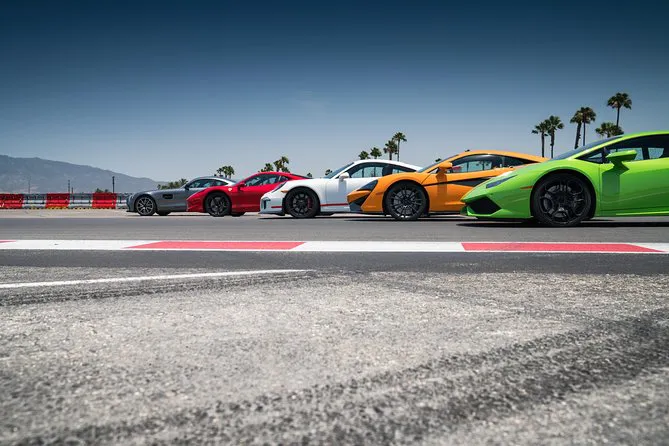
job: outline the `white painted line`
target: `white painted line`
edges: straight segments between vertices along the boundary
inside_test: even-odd
[[[0,243],[0,250],[121,250],[134,244],[152,243],[149,241],[110,240],[109,240],[18,240],[2,243]]]
[[[464,248],[460,242],[436,242],[414,241],[308,241],[303,244],[292,249],[290,251],[313,252],[464,252]]]
[[[125,277],[58,281],[13,283],[0,284],[0,289],[32,288],[39,287],[50,287],[112,283],[135,282],[165,280],[193,279],[198,278],[210,278],[240,276],[249,276],[288,273],[304,272],[309,270],[293,269],[287,269],[283,270],[266,270],[244,271],[232,271],[208,273],[198,273],[174,275],[143,276],[135,277]]]
[[[632,243],[635,245],[664,252],[665,253],[669,253],[669,243]]]

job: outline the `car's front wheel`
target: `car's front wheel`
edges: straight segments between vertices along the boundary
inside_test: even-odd
[[[594,200],[589,186],[586,181],[577,175],[566,173],[551,175],[539,181],[533,190],[531,198],[531,208],[533,216],[542,224],[557,227],[568,227],[577,225],[585,219],[589,219]]]
[[[145,195],[138,198],[135,204],[135,209],[137,213],[141,216],[151,216],[156,212],[157,208],[155,201],[153,198],[147,195]]]
[[[229,198],[225,194],[221,193],[213,193],[208,195],[205,201],[205,209],[207,213],[214,217],[222,217],[231,213],[231,204]]]
[[[385,206],[389,214],[396,220],[405,221],[415,220],[426,213],[427,205],[427,197],[423,188],[415,183],[406,182],[402,182],[394,185],[390,188],[385,198]]]
[[[159,211],[156,213],[160,216],[166,216],[170,214],[170,212],[168,211]]]
[[[229,214],[233,217],[240,217],[244,215],[246,213],[244,212],[236,212]]]
[[[291,191],[290,191],[286,197],[285,206],[287,212],[295,218],[311,218],[317,215],[321,206],[318,198],[314,192],[308,189],[296,189]]]

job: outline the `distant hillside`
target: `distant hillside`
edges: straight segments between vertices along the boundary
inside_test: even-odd
[[[30,181],[30,192],[35,193],[60,192],[67,192],[68,179],[75,193],[84,193],[93,192],[98,188],[112,190],[112,175],[115,176],[115,192],[120,193],[154,189],[160,182],[147,178],[138,178],[89,166],[73,164],[36,158],[15,158],[0,154],[0,193],[28,193],[28,186]]]

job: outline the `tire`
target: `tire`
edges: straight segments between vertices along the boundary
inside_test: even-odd
[[[330,212],[322,212],[317,215],[322,216],[331,216],[335,214],[331,212]]]
[[[320,202],[316,194],[312,190],[301,188],[299,189],[295,189],[289,192],[285,200],[285,209],[293,218],[312,218],[316,216],[320,209]]]
[[[212,193],[206,197],[205,202],[205,211],[210,215],[214,217],[222,217],[231,213],[231,203],[227,195],[223,193]]]
[[[402,221],[409,221],[416,220],[427,212],[427,197],[423,188],[415,183],[405,182],[400,182],[392,186],[384,198],[385,206],[388,212],[395,220]]]
[[[533,215],[539,223],[554,227],[569,227],[577,225],[583,221],[590,218],[592,207],[594,202],[590,186],[587,181],[576,175],[567,173],[560,173],[545,177],[536,184],[531,195],[531,210]]]
[[[156,213],[157,208],[155,200],[151,197],[147,195],[141,195],[135,202],[135,211],[141,216],[150,216]]]
[[[246,213],[244,212],[237,212],[229,214],[233,217],[240,217],[244,215]]]
[[[170,212],[168,211],[159,211],[156,213],[160,216],[166,216],[170,214]]]

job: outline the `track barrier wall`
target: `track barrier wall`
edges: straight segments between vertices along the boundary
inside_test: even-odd
[[[0,194],[0,209],[21,209],[23,206],[23,194]]]
[[[126,193],[104,193],[75,193],[71,194],[65,193],[25,194],[18,194],[0,193],[0,210],[5,209],[116,209],[127,209],[126,199],[132,194]]]

